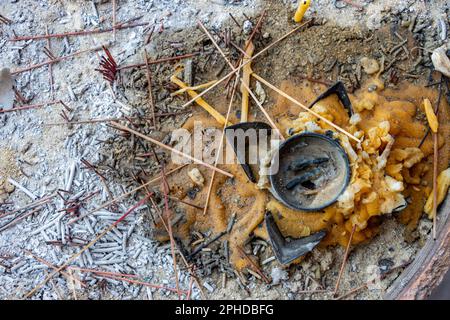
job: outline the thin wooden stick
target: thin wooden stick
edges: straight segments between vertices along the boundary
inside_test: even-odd
[[[119,121],[123,120],[131,122],[131,120],[150,120],[153,118],[147,117],[121,117],[119,118],[100,118],[88,119],[77,121],[65,122],[47,123],[42,125],[46,126],[67,125],[92,124],[104,122]],[[183,111],[173,112],[159,113],[155,113],[155,117],[177,116],[180,115],[189,113],[193,112],[190,110],[187,110]]]
[[[54,96],[54,84],[53,73],[53,69],[52,71],[53,66],[54,65],[50,64],[48,66],[49,77],[50,85],[50,91],[51,97],[53,100]],[[47,40],[47,46],[49,51],[51,52],[51,42],[49,38]],[[49,35],[48,28],[47,24],[45,28],[46,32],[46,35]]]
[[[206,297],[203,289],[199,282],[198,278],[195,275],[193,269],[196,266],[191,266],[188,262],[183,253],[177,246],[177,248],[178,252],[190,274],[196,283],[200,291],[203,298],[205,299]],[[151,196],[150,200],[164,227],[167,233],[169,234],[169,230],[167,224],[163,218],[160,208],[157,206],[152,197]]]
[[[265,116],[266,118],[269,122],[273,129],[277,131],[281,138],[281,140],[285,140],[285,138],[281,131],[276,125],[275,123],[265,109],[252,91],[245,82],[242,79],[240,80],[242,84],[246,89],[249,93],[250,95],[258,106]]]
[[[175,291],[177,290],[171,288],[146,282],[141,281],[137,279],[138,280],[134,280],[140,277],[138,275],[128,274],[116,273],[112,272],[100,271],[93,269],[89,269],[81,268],[73,266],[67,266],[67,268],[72,269],[78,270],[84,272],[90,272],[98,274],[103,277],[124,281],[131,283],[138,284],[154,288],[167,290],[170,291]],[[185,293],[187,292],[181,291],[181,293]],[[130,278],[134,278],[134,279],[130,279]]]
[[[30,297],[41,288],[57,273],[64,269],[68,264],[72,262],[80,256],[87,250],[91,247],[100,239],[113,229],[132,212],[148,200],[149,196],[143,197],[143,199],[133,206],[123,215],[115,222],[112,224],[93,240],[84,247],[78,252],[73,255],[63,264],[51,273],[42,281],[35,287],[29,292],[25,295],[24,300]]]
[[[85,30],[73,32],[68,32],[57,34],[42,35],[28,36],[24,36],[8,39],[8,41],[12,41],[33,40],[39,40],[53,38],[62,38],[70,36],[81,36],[93,34],[104,33],[113,31],[114,27],[111,28],[104,29],[102,30],[98,29],[94,30]],[[136,27],[148,25],[148,22],[139,22],[141,23],[127,24],[120,24],[115,27],[118,30],[126,29]]]
[[[236,49],[245,57],[250,58],[251,56],[249,55],[240,47],[235,43],[232,41],[230,41],[230,44]]]
[[[234,98],[236,91],[236,86],[233,86],[233,89],[227,111],[225,123],[222,130],[222,133],[219,145],[218,152],[215,160],[214,165],[216,168],[221,153],[223,144],[225,137],[225,129],[227,125],[229,119]],[[210,183],[209,183],[206,200],[204,206],[203,215],[206,215],[212,190],[213,185],[215,177],[216,171],[213,171],[211,175]]]
[[[256,25],[252,31],[252,32],[248,38],[245,43],[246,43],[243,50],[245,56],[246,54],[247,56],[246,52],[255,35],[260,28],[264,17],[266,13],[266,10],[264,9],[260,16]],[[243,58],[243,55],[241,55],[236,64],[235,67],[238,67],[240,64]],[[225,86],[228,86],[229,82],[230,81],[232,77],[230,77],[225,84]]]
[[[213,117],[214,117],[219,124],[225,124],[225,119],[221,113],[219,112],[202,98],[198,98],[197,100],[196,98],[196,103],[201,107]],[[178,69],[170,78],[170,80],[181,88],[186,88],[189,86],[181,80],[177,76],[181,69]],[[189,96],[193,97],[197,97],[199,95],[193,90],[188,89],[187,92]],[[231,126],[231,123],[227,124]]]
[[[43,264],[54,270],[57,270],[57,267],[53,265],[49,262],[33,254],[32,252],[25,249],[22,250],[25,252],[34,258],[34,259]],[[72,276],[81,286],[86,287],[88,286],[77,277],[76,276]],[[71,277],[69,274],[64,271],[60,270],[62,271],[58,272],[67,277]]]
[[[194,278],[191,275],[189,283],[189,288],[188,293],[186,299],[186,300],[190,300],[193,287]]]
[[[114,198],[109,188],[105,177],[88,161],[82,158],[81,157],[81,162],[89,169],[93,171],[100,179],[100,180],[104,187],[110,199],[112,199]]]
[[[216,82],[216,80],[211,80],[213,81],[209,81],[209,82],[194,86],[190,86],[183,88],[180,89],[170,94],[173,96],[179,95],[189,90],[193,90],[194,91],[206,88],[210,86]]]
[[[433,137],[433,192],[433,205],[432,209],[433,217],[433,229],[432,231],[433,239],[436,240],[437,234],[437,186],[438,166],[439,148],[438,144],[439,136],[438,138],[439,128],[439,110],[442,93],[442,84],[443,76],[442,73],[440,78],[441,82],[439,86],[439,94],[436,105],[434,109],[434,112],[436,116],[438,121],[438,125],[437,132],[433,133],[430,126],[429,129],[432,133]]]
[[[247,261],[252,265],[255,270],[260,276],[264,281],[266,284],[270,284],[271,281],[267,278],[267,277],[262,271],[253,261],[247,254],[240,246],[237,246],[237,248]]]
[[[85,53],[101,50],[103,46],[97,46],[95,47],[78,51],[71,54],[65,55],[67,56],[58,57],[54,59],[50,59],[41,63],[36,64],[20,69],[15,70],[11,72],[11,75],[15,75],[18,74],[38,68],[48,65],[56,63],[76,56]]]
[[[193,53],[182,55],[171,57],[162,58],[155,60],[151,61],[147,64],[151,65],[156,64],[173,61],[176,60],[186,59],[200,54],[200,52],[197,52]],[[134,64],[122,66],[123,67],[118,67],[117,70],[121,70],[133,68],[139,68],[146,67],[146,63],[137,63],[139,64]]]
[[[155,178],[138,187],[115,198],[99,206],[92,210],[91,210],[84,214],[68,222],[68,226],[76,222],[97,211],[117,202],[118,201],[144,188],[149,185],[158,181],[163,178],[161,177],[163,176],[159,176]],[[170,174],[179,170],[188,165],[186,164],[177,167],[173,169],[166,173],[166,174]]]
[[[437,187],[438,165],[438,157],[439,153],[438,146],[438,133],[432,133],[433,137],[434,150],[433,157],[433,204],[432,208],[433,220],[433,229],[432,233],[433,235],[433,239],[436,240],[436,236],[437,214]]]
[[[69,270],[69,275],[71,276],[67,279],[70,281],[70,285],[71,285],[74,298],[74,300],[78,300],[76,293],[75,284],[73,277],[73,275],[72,270]]]
[[[7,229],[21,221],[27,217],[32,215],[37,212],[41,210],[43,208],[37,208],[33,210],[20,216],[15,218],[9,222],[4,225],[0,227],[0,232],[2,232]]]
[[[306,294],[323,293],[329,293],[329,291],[327,290],[321,289],[317,289],[319,290],[304,290],[296,291],[296,293],[301,294]]]
[[[242,64],[234,70],[233,70],[223,77],[210,87],[206,89],[200,93],[194,98],[193,98],[187,102],[182,106],[181,105],[181,109],[183,109],[192,103],[196,100],[201,97],[214,88],[227,79],[232,75],[236,73],[246,65],[264,53],[283,40],[306,25],[307,25],[313,20],[309,20],[293,29],[269,45],[253,56],[253,57]]]
[[[354,293],[363,289],[368,286],[368,283],[364,283],[364,284],[351,290],[336,298],[335,298],[336,300],[340,300]]]
[[[116,122],[112,122],[112,125],[121,130],[126,131],[144,139],[153,143],[159,146],[160,147],[170,151],[186,158],[194,162],[209,168],[229,177],[235,177],[230,173],[215,167],[203,161],[191,156],[171,147],[164,144],[159,141],[138,132],[125,126],[121,125],[120,124]]]
[[[163,186],[164,200],[164,214],[166,217],[167,224],[170,241],[171,252],[172,256],[175,279],[176,286],[179,299],[181,299],[180,289],[179,286],[179,281],[177,267],[177,261],[175,251],[175,243],[173,235],[170,213],[168,198],[168,184],[166,178],[164,165],[161,161],[161,173],[163,177],[162,188]]]
[[[274,122],[253,93],[247,84],[240,77],[240,80],[242,84],[250,94],[273,128],[277,131],[278,131],[284,141],[284,137]],[[228,64],[232,70],[237,70],[226,56],[212,36],[200,20],[198,23],[203,30],[207,35],[213,43],[214,45]]]
[[[345,252],[343,260],[338,277],[335,287],[334,294],[335,297],[338,291],[342,275],[346,264],[349,252],[350,247],[354,233],[356,229],[356,225],[354,225],[351,232],[347,246]]]
[[[113,38],[115,42],[116,40],[116,13],[117,7],[116,0],[112,0],[112,17],[113,23],[112,21],[113,29]]]
[[[372,279],[359,286],[336,298],[334,299],[338,300],[342,299],[366,287],[368,287],[369,284],[374,283],[376,279]],[[410,261],[407,262],[392,268],[381,275],[379,279],[381,280],[385,279],[388,275],[392,273],[392,272],[401,268],[405,268],[407,266],[412,262]]]
[[[176,202],[180,202],[184,204],[192,207],[198,210],[204,210],[204,207],[199,206],[192,203],[186,201],[182,199],[180,199],[176,197],[168,195],[169,199],[176,201]]]
[[[44,198],[39,199],[29,204],[19,208],[12,210],[14,211],[8,212],[3,213],[5,214],[0,215],[0,219],[6,216],[19,212],[23,210],[34,208],[34,207],[43,205],[49,202],[52,198],[56,196],[56,193],[53,194]]]
[[[0,110],[0,114],[2,113],[6,113],[25,110],[34,109],[46,106],[53,105],[60,103],[62,102],[59,100],[54,100],[52,101],[48,101],[43,103],[31,105],[27,105],[10,109],[2,110]]]
[[[439,93],[438,97],[434,110],[435,115],[438,117],[439,111],[440,102],[441,100],[443,91],[442,88],[443,81],[442,80],[442,75],[441,73],[441,78],[439,82]],[[427,137],[431,131],[431,129],[429,125],[424,136],[420,142],[418,146],[418,148],[421,148]]]
[[[158,129],[158,125],[156,121],[155,110],[152,91],[152,78],[147,52],[145,48],[144,49],[144,59],[146,66],[146,73],[148,84],[148,93],[149,95],[148,102],[150,109],[153,121],[153,127],[154,125],[156,129]]]
[[[12,22],[13,21],[8,18],[0,14],[0,23],[11,24]]]
[[[321,120],[334,128],[348,136],[350,138],[359,143],[362,141],[353,135],[345,130],[314,111],[301,103],[280,89],[276,87],[263,78],[258,75],[252,72],[252,76],[282,96],[299,106],[303,109]]]
[[[117,280],[128,282],[134,284],[136,284],[150,287],[154,288],[161,289],[173,292],[177,292],[182,293],[187,295],[187,292],[182,290],[179,290],[172,288],[160,285],[158,285],[150,283],[132,279],[119,277],[110,275],[106,275],[103,277],[106,277]]]
[[[133,274],[127,274],[111,272],[93,269],[86,268],[82,268],[75,266],[68,266],[65,268],[70,269],[77,270],[83,272],[88,272],[97,274],[102,275],[109,275],[121,277],[133,278],[137,278],[140,276]]]

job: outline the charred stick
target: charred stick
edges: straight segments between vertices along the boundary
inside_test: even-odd
[[[219,239],[227,233],[228,232],[224,231],[218,234],[214,237],[207,241],[202,243],[201,245],[194,249],[194,251],[187,257],[190,259],[191,259],[203,249],[207,247]]]
[[[9,228],[26,218],[41,210],[43,208],[37,208],[33,210],[20,216],[13,219],[4,225],[2,226],[0,226],[0,232],[1,232]]]
[[[240,24],[239,23],[231,13],[229,13],[229,15],[236,25],[240,28],[242,28],[242,25]]]
[[[155,29],[155,25],[154,24],[146,39],[145,43],[146,45],[150,43],[151,40]]]
[[[169,195],[168,197],[172,200],[183,203],[184,204],[192,207],[198,210],[202,210],[203,212],[204,208],[204,207],[199,206],[189,202],[183,200],[176,197],[172,196]]]
[[[264,9],[257,23],[249,37],[243,50],[243,52],[246,52],[256,33],[257,33],[260,28],[264,17],[266,12]],[[234,68],[237,68],[240,64],[244,56],[242,53],[240,57],[234,66]],[[231,75],[228,79],[225,84],[225,88],[226,87],[228,86],[230,81],[233,76]],[[247,20],[249,20],[248,17]]]
[[[58,267],[51,273],[42,281],[24,296],[25,299],[30,297],[46,284],[54,275],[58,273],[71,263],[92,246],[101,238],[111,231],[114,228],[123,220],[137,208],[142,205],[148,200],[148,196],[143,198],[143,199],[133,206],[123,215],[116,221],[107,228],[81,250],[73,255],[64,263],[59,267]]]
[[[113,29],[113,38],[115,42],[116,40],[116,30],[117,26],[116,25],[116,10],[117,8],[116,4],[116,0],[112,0],[112,17],[113,23],[112,21]]]
[[[43,35],[27,36],[22,36],[13,38],[8,40],[9,41],[35,40],[39,40],[53,38],[62,38],[70,36],[81,36],[93,34],[103,33],[110,32],[114,30],[114,28],[106,28],[108,29],[85,30],[73,32],[69,32],[56,34]],[[142,23],[126,24],[128,25],[120,24],[115,26],[116,30],[126,29],[131,28],[147,25],[149,23],[145,22],[146,23],[140,22]]]
[[[146,74],[148,85],[148,95],[149,93],[148,102],[152,117],[153,122],[153,126],[157,129],[158,129],[158,125],[156,121],[155,110],[152,91],[152,78],[147,52],[145,48],[144,50],[144,59],[146,67]]]
[[[13,86],[13,90],[15,94],[16,100],[17,100],[22,104],[24,104],[28,102],[18,90],[14,87]]]
[[[52,99],[54,96],[54,82],[53,75],[52,64],[49,64],[48,67],[49,76],[50,86],[50,92]],[[47,40],[47,46],[48,47],[44,48],[44,52],[48,55],[51,60],[52,58],[52,60],[56,58],[52,52],[51,49],[51,43],[49,37]],[[49,35],[48,28],[47,24],[45,29],[46,31],[46,35]]]
[[[262,271],[247,254],[240,246],[237,246],[237,247],[241,254],[252,266],[255,270],[266,283],[266,284],[270,284],[271,281],[267,278],[267,277]]]
[[[32,109],[34,109],[42,107],[49,105],[52,105],[60,103],[60,100],[53,100],[55,101],[50,101],[43,103],[32,105],[28,105],[14,108],[6,110],[0,110],[0,114],[3,113],[7,113],[17,111]]]
[[[195,52],[197,53],[192,53],[178,56],[163,58],[151,61],[149,61],[149,65],[162,63],[172,61],[189,58],[200,54],[200,52]],[[146,63],[140,63],[138,64],[126,65],[118,68],[117,70],[121,70],[133,68],[137,68],[146,67]]]
[[[56,59],[51,59],[47,61],[16,70],[11,72],[11,75],[19,74],[28,71],[45,66],[51,64],[68,59],[81,54],[89,52],[96,51],[100,50],[103,47],[96,47],[79,51],[73,53],[65,56],[54,58]]]

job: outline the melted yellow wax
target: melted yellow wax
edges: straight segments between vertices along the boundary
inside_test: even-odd
[[[236,222],[230,234],[221,239],[229,241],[231,263],[239,270],[249,266],[248,261],[241,256],[236,246],[243,246],[252,234],[267,240],[267,234],[263,222],[264,213],[266,209],[271,211],[281,231],[285,236],[302,237],[326,228],[328,233],[321,246],[340,244],[346,247],[353,225],[357,226],[352,243],[358,244],[371,238],[378,233],[381,212],[393,209],[399,194],[408,199],[408,206],[399,215],[400,221],[407,225],[407,230],[412,231],[417,225],[431,186],[432,139],[428,137],[420,148],[416,149],[428,128],[423,108],[423,99],[428,98],[433,104],[437,99],[436,90],[405,84],[398,90],[386,89],[380,81],[374,79],[350,97],[356,112],[360,114],[361,122],[351,125],[347,113],[334,96],[323,100],[313,108],[323,116],[363,139],[360,147],[341,134],[337,136],[344,145],[348,143],[347,150],[351,146],[357,156],[352,161],[352,177],[350,187],[357,187],[352,201],[341,201],[319,212],[302,212],[289,209],[279,203],[265,190],[259,190],[247,178],[239,165],[219,165],[236,176],[232,181],[221,174],[216,175],[207,212],[183,205],[185,212],[184,223],[179,223],[175,229],[175,235],[183,240],[186,245],[193,242],[192,231],[212,231],[213,235],[226,230],[230,217],[236,213]],[[190,165],[179,172],[170,176],[169,181],[173,195],[200,206],[204,205],[212,170],[196,165]],[[282,97],[272,106],[264,105],[284,133],[291,127],[297,132],[304,130],[310,120],[323,130],[331,129]],[[327,87],[304,82],[297,84],[285,80],[280,88],[306,105],[316,98]],[[442,98],[439,115],[439,141],[440,151],[439,172],[447,167],[449,158],[448,139],[449,127],[448,120],[448,106]],[[199,192],[194,200],[189,199],[185,193],[195,185],[187,178],[187,173],[193,166],[197,167],[205,178],[205,187]],[[192,131],[194,121],[202,121],[204,127],[223,128],[203,111],[188,120],[183,127]],[[391,151],[384,166],[380,171],[375,169],[381,155],[390,142]],[[225,114],[226,102],[217,103],[219,111]],[[160,240],[167,240],[167,235],[159,229]],[[369,92],[368,86],[377,85],[377,90]],[[366,159],[360,162],[363,152]],[[238,122],[233,116],[231,121]],[[249,121],[257,120],[250,117]]]

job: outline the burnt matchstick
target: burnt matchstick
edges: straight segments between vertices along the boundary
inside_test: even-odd
[[[103,49],[107,57],[103,56],[102,56],[100,60],[100,67],[96,69],[95,70],[100,72],[103,76],[103,78],[107,81],[112,85],[113,85],[117,75],[117,64],[114,59],[110,52],[106,47],[102,46]]]

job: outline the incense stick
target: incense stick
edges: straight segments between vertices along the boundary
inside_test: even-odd
[[[310,20],[306,22],[293,29],[280,38],[275,41],[259,52],[250,59],[223,77],[210,87],[200,93],[194,98],[185,103],[181,108],[182,109],[183,109],[208,92],[227,79],[227,78],[236,73],[246,65],[264,53],[283,40],[306,25],[307,25],[313,20]]]
[[[56,274],[60,272],[83,253],[95,244],[98,240],[104,236],[114,228],[131,213],[140,206],[148,200],[149,196],[143,197],[143,199],[133,206],[123,215],[116,221],[107,228],[99,235],[95,239],[90,242],[78,252],[71,256],[68,260],[55,270],[51,273],[42,281],[30,291],[25,295],[24,299],[31,297],[35,292],[41,288]]]
[[[279,94],[313,115],[334,128],[339,131],[343,133],[360,144],[361,140],[357,138],[353,135],[345,130],[314,111],[304,105],[283,91],[273,85],[263,78],[258,75],[252,72],[252,76]]]
[[[343,260],[338,277],[335,287],[334,294],[335,297],[337,293],[339,288],[340,282],[348,256],[350,247],[354,233],[356,229],[356,225],[354,225],[351,232],[347,246],[345,252]]]
[[[247,84],[238,76],[237,76],[240,80],[242,84],[250,94],[273,128],[278,131],[280,135],[283,139],[284,141],[284,137],[281,132],[278,128],[275,123],[271,118],[269,114],[268,114]],[[237,70],[226,56],[212,36],[200,20],[198,23],[213,43],[214,45],[228,64],[233,71]]]
[[[140,190],[153,183],[162,179],[162,175],[157,177],[136,188],[117,197],[107,202],[106,202],[92,210],[91,210],[84,214],[68,222],[68,225],[72,224],[99,210],[104,208],[110,205],[115,203],[120,200]],[[165,174],[170,174],[183,168],[188,164],[184,164],[171,170]]]
[[[117,128],[126,131],[144,139],[153,143],[159,146],[160,147],[170,151],[186,158],[194,162],[209,168],[227,176],[232,178],[235,177],[231,174],[225,171],[215,167],[203,161],[193,157],[178,150],[164,144],[159,141],[138,132],[125,126],[121,125],[118,123],[114,121],[110,123]]]

